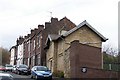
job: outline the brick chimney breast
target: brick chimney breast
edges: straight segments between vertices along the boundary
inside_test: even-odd
[[[50,27],[51,23],[49,22],[45,22],[45,28]]]
[[[34,30],[34,32],[35,34],[38,30],[36,27]]]
[[[38,29],[41,30],[45,29],[44,28],[44,25],[38,25]]]
[[[51,18],[51,23],[55,23],[58,22],[58,18]]]
[[[27,36],[24,36],[25,39],[27,39]]]
[[[33,28],[32,30],[31,28],[31,35],[34,31]]]
[[[26,35],[29,37],[30,37],[30,34]]]

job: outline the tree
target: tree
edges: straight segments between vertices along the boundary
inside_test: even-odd
[[[109,63],[117,63],[118,61],[118,50],[114,48],[110,45],[106,45],[104,46],[103,47],[103,61]]]
[[[10,60],[10,53],[7,49],[0,47],[0,62],[1,60],[0,65],[2,65],[9,64]]]
[[[113,56],[118,56],[118,50],[114,48],[110,45],[107,45],[103,46],[103,54],[105,52],[106,53]]]

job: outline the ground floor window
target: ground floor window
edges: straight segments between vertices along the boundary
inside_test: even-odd
[[[35,64],[35,56],[33,56],[33,67]]]

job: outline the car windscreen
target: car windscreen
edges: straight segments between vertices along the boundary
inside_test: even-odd
[[[6,67],[14,67],[11,65],[6,65]]]
[[[48,68],[46,67],[42,67],[44,66],[40,67],[42,66],[38,67],[37,66],[37,71],[48,71]]]
[[[25,65],[20,65],[19,68],[29,68]]]

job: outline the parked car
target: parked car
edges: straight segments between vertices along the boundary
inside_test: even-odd
[[[45,66],[34,66],[31,70],[31,78],[40,79],[48,79],[52,80],[52,72]]]
[[[17,69],[16,71],[17,66],[15,65],[13,65],[12,73],[13,71],[13,73],[17,73]]]
[[[0,80],[14,80],[12,75],[11,75],[7,73],[0,73]]]
[[[6,71],[11,71],[12,73],[13,66],[9,64],[6,64],[5,67]]]
[[[17,75],[18,73],[19,75],[22,74],[27,74],[28,75],[30,73],[29,68],[27,65],[21,64],[22,65],[18,65],[16,68]]]
[[[0,66],[0,71],[6,71],[6,70],[5,66]]]

